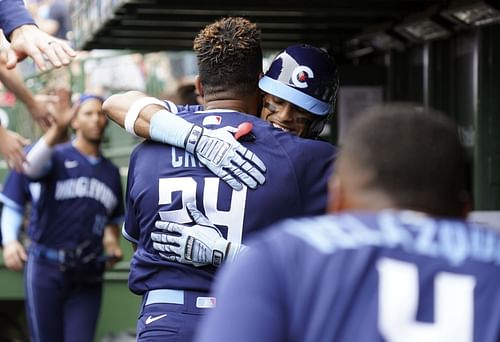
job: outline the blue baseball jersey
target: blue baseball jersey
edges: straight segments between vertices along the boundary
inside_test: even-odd
[[[32,208],[36,207],[36,203],[40,195],[41,186],[39,182],[32,182],[25,174],[12,170],[8,174],[3,184],[2,194],[0,192],[0,202],[9,207],[23,214],[24,212],[26,204],[31,203]],[[30,217],[33,217],[35,209],[31,209],[30,213]],[[26,153],[31,149],[32,145],[25,149]],[[28,230],[28,235],[31,236],[31,230]]]
[[[27,176],[12,169],[8,174],[3,184],[3,189],[1,194],[0,192],[0,202],[23,213],[25,204],[29,203],[34,198],[38,198],[39,194],[39,183],[34,182],[30,182]]]
[[[217,307],[202,324],[197,341],[382,341],[494,342],[500,339],[500,236],[495,230],[458,220],[436,219],[419,213],[406,211],[384,211],[380,213],[346,213],[341,215],[285,221],[255,241],[237,261],[222,271],[216,283]]]
[[[30,222],[30,236],[33,241],[52,248],[63,249],[69,249],[76,248],[82,241],[89,240],[97,241],[101,238],[106,224],[122,222],[124,210],[119,170],[108,159],[101,157],[93,161],[78,151],[71,143],[55,146],[50,163],[50,171],[42,178],[38,180],[41,185],[40,195]]]
[[[190,122],[212,129],[228,126],[236,127],[243,122],[252,122],[255,141],[242,143],[258,156],[267,165],[266,183],[255,190],[246,189],[235,191],[198,162],[192,155],[179,148],[148,141],[143,143],[134,150],[130,159],[126,199],[126,217],[123,232],[124,237],[138,245],[131,262],[129,286],[134,293],[142,294],[149,290],[166,288],[202,291],[209,291],[214,275],[214,267],[196,267],[170,262],[161,258],[153,248],[150,236],[156,221],[161,219],[181,223],[192,223],[186,208],[186,203],[195,201],[197,206],[221,231],[228,240],[236,242],[245,242],[248,235],[284,218],[325,213],[327,185],[336,148],[325,142],[303,139],[275,128],[256,117],[236,112],[224,111],[219,112],[207,111],[202,112],[185,112],[178,114]]]

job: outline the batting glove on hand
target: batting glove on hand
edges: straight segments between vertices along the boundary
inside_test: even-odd
[[[159,252],[160,256],[167,260],[192,265],[197,267],[209,265],[220,266],[227,259],[233,259],[240,248],[239,245],[233,245],[223,237],[220,231],[199,211],[193,203],[188,203],[187,208],[196,225],[190,226],[180,224],[172,222],[158,221],[155,223],[155,227],[164,231],[160,233],[152,232],[150,237],[153,241],[153,248]]]
[[[241,190],[244,184],[252,189],[265,182],[264,172],[266,171],[266,166],[255,154],[242,145],[234,138],[233,133],[237,133],[238,129],[230,126],[214,130],[206,129],[202,127],[194,125],[191,130],[185,141],[185,149],[196,156],[201,163],[205,165],[208,169],[226,182],[235,190]]]

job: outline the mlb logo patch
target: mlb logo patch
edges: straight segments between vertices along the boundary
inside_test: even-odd
[[[205,308],[209,309],[217,307],[216,306],[216,298],[214,297],[197,297],[196,303],[196,307],[199,308]]]
[[[220,125],[222,120],[222,118],[221,116],[211,115],[206,117],[205,117],[202,124],[203,126],[208,125]]]

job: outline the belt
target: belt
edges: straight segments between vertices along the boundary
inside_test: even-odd
[[[208,296],[202,296],[207,293],[193,291],[189,291],[169,289],[157,289],[155,290],[151,290],[147,292],[145,303],[144,305],[147,306],[153,304],[172,304],[181,305],[188,304],[192,301],[194,303],[196,308],[206,309],[215,308],[216,304],[216,298]]]
[[[66,251],[61,249],[55,249],[44,246],[42,245],[34,244],[30,247],[30,251],[36,256],[50,261],[62,263],[66,260]]]

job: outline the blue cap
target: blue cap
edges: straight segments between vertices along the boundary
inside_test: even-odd
[[[91,94],[85,94],[85,93],[80,96],[78,101],[80,105],[89,100],[96,99],[100,101],[100,102],[104,102],[104,101],[103,97],[97,95]]]
[[[310,45],[292,45],[277,55],[265,75],[259,82],[259,88],[264,91],[270,94],[281,98],[311,113],[321,116],[326,116],[334,111],[335,103],[339,84],[338,77],[338,72],[336,64],[327,52]]]

